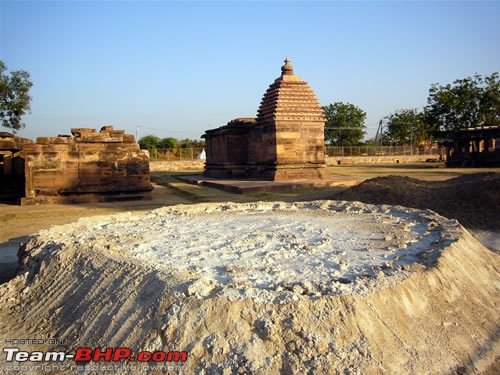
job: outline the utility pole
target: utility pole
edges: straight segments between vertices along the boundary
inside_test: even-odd
[[[410,123],[410,144],[411,150],[410,148],[411,154],[412,156],[413,154],[413,131],[414,123],[414,119],[412,119],[412,121]]]
[[[136,135],[135,133],[136,142],[138,142],[139,130],[139,128],[142,126],[138,125],[136,127]]]
[[[383,119],[381,119],[378,126],[374,141],[374,145],[376,148],[377,142],[378,141],[380,141],[380,146],[382,151],[383,141]]]

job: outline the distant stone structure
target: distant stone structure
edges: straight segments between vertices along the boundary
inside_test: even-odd
[[[225,126],[206,131],[203,136],[206,140],[206,159],[204,176],[224,178],[250,178],[275,181],[281,181],[307,179],[326,179],[330,176],[325,166],[324,153],[324,127],[326,118],[313,90],[300,77],[295,75],[287,57],[281,69],[282,73],[269,87],[264,95],[256,118],[238,118],[231,121]]]
[[[0,132],[0,199],[5,200],[11,200],[21,196],[24,191],[25,182],[24,159],[19,155],[24,145],[33,143],[32,139],[23,138],[7,132]]]
[[[446,150],[446,163],[447,167],[500,167],[500,126],[491,126],[489,127],[484,127],[465,129],[459,130],[452,135],[452,141],[442,143]]]
[[[72,136],[38,137],[35,143],[31,141],[18,142],[17,150],[9,158],[17,160],[16,169],[9,168],[8,159],[4,155],[1,173],[5,175],[11,170],[15,171],[9,175],[22,176],[22,188],[17,184],[17,193],[22,204],[95,202],[122,199],[148,198],[152,187],[150,181],[148,155],[140,149],[133,136],[126,133],[122,130],[114,130],[112,126],[104,126],[99,133],[96,129],[86,128],[71,129]]]

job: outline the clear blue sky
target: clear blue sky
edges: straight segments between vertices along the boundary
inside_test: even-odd
[[[177,1],[0,1],[0,57],[11,70],[23,69],[30,72],[33,83],[32,113],[24,118],[27,127],[18,134],[30,138],[69,133],[71,127],[100,127],[110,123],[135,135],[137,124],[141,126],[139,135],[154,134],[161,137],[191,138],[198,139],[205,130],[223,125],[235,117],[254,117],[266,88],[279,76],[284,57],[289,56],[297,74],[310,84],[322,105],[339,101],[352,103],[366,111],[369,135],[374,135],[379,119],[399,109],[424,107],[432,83],[446,84],[476,74],[487,75],[500,70],[500,2],[460,1],[371,1],[367,2],[309,1]]]

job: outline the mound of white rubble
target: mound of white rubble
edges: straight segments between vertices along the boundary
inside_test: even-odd
[[[353,202],[316,201],[300,203],[205,204],[167,207],[142,215],[125,214],[87,218],[39,233],[25,246],[18,276],[1,288],[1,337],[55,337],[64,341],[68,352],[78,347],[128,347],[135,351],[187,351],[188,359],[185,363],[190,373],[325,373],[440,373],[454,371],[483,371],[493,365],[500,348],[498,337],[499,307],[499,257],[479,243],[455,221],[444,218],[432,212],[392,206],[376,206]]]

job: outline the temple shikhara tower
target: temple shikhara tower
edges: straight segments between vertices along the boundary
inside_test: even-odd
[[[326,119],[314,92],[305,81],[295,74],[287,57],[281,69],[281,76],[272,83],[264,94],[256,118],[238,118],[217,129],[207,130],[205,134],[207,155],[204,175],[209,177],[228,178],[250,178],[275,181],[310,179],[314,180],[330,178],[324,162],[324,127]]]

